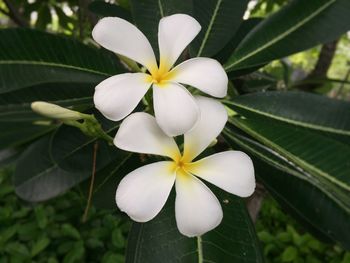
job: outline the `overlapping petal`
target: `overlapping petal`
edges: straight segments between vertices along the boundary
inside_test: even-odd
[[[122,119],[134,110],[137,105],[146,93],[151,84],[146,82],[147,75],[143,73],[126,73],[124,74],[116,75],[109,78],[103,81],[98,85],[96,86],[94,96],[94,103],[96,108],[107,118],[111,120],[117,121]]]
[[[180,154],[179,150],[173,138],[167,136],[158,126],[154,117],[147,113],[139,112],[140,113],[135,113],[127,117],[122,123],[114,139],[114,143],[118,148],[129,151],[134,152],[150,154],[154,154],[163,156],[167,156],[174,159],[178,157]]]
[[[246,197],[251,195],[255,189],[255,184],[254,169],[252,161],[249,156],[242,152],[238,151],[228,151],[219,153],[209,156],[189,165],[188,171],[205,180],[219,187],[228,192],[241,197]]]
[[[169,70],[174,64],[183,51],[188,45],[196,36],[199,32],[201,28],[200,24],[192,17],[188,15],[184,14],[177,14],[168,16],[161,19],[159,23],[158,38],[160,54],[161,59],[160,64],[162,70]]]
[[[134,220],[138,222],[145,222],[150,220],[156,216],[165,204],[175,181],[175,173],[172,167],[172,163],[167,161],[159,162],[147,165],[137,169],[125,176],[120,183],[117,189],[116,196],[116,202],[121,211],[125,212]]]
[[[110,50],[116,53],[127,57],[141,64],[146,67],[150,71],[154,71],[157,67],[156,59],[152,48],[148,40],[140,30],[132,24],[125,20],[117,17],[105,17],[99,21],[92,31],[92,35],[95,41],[105,48]]]
[[[170,82],[163,85],[153,85],[153,97],[155,116],[158,124],[165,133],[169,136],[177,136],[183,134],[192,128],[197,121],[199,117],[199,111],[198,106],[194,98],[189,91],[179,84]]]
[[[202,235],[218,226],[222,220],[223,214],[220,203],[216,197],[207,186],[198,179],[189,174],[182,173],[176,175],[176,191],[175,212],[177,225],[180,232],[185,235],[190,237]]]
[[[227,121],[228,116],[226,110],[222,104],[216,100],[200,96],[196,96],[195,98],[201,112],[200,117],[193,129],[192,129],[184,135],[184,159],[188,162],[192,161],[195,158],[220,134],[224,127]]]
[[[228,79],[227,75],[223,68],[219,62],[213,59],[209,58],[193,58],[188,60],[187,60],[178,65],[171,71],[174,77],[172,80],[173,81],[181,83],[192,86],[212,96],[221,98],[225,97],[227,93]]]

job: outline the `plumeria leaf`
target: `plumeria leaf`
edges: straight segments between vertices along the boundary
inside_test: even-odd
[[[0,122],[0,149],[19,146],[20,145],[31,141],[51,131],[57,127],[49,123],[44,123],[40,125],[29,122]]]
[[[28,29],[5,29],[0,31],[0,70],[2,74],[0,76],[0,93],[12,91],[27,87],[45,83],[89,83],[92,87],[109,76],[121,72],[120,66],[116,59],[104,51],[89,47],[77,41],[63,37]]]
[[[276,120],[311,129],[331,133],[350,136],[350,120],[348,117],[350,114],[350,103],[343,101],[328,98],[323,96],[300,92],[264,92],[262,93],[256,93],[242,96],[238,96],[234,98],[227,104],[235,111],[245,116],[250,116],[254,118],[259,117],[266,117],[270,119]]]
[[[72,173],[65,171],[58,167],[59,166],[51,161],[48,147],[50,140],[50,135],[47,135],[29,146],[22,154],[17,163],[16,169],[13,177],[15,189],[18,196],[27,201],[36,202],[47,200],[56,196],[66,191],[75,185],[81,182],[85,179],[89,177],[89,174],[81,172],[77,173]]]
[[[2,94],[0,97],[0,121],[13,122],[28,122],[32,121],[43,120],[43,117],[33,112],[30,106],[32,101],[46,101],[66,107],[72,107],[80,110],[93,107],[92,98],[94,87],[89,84],[63,83],[46,83]]]
[[[158,50],[158,28],[159,20],[163,17],[178,13],[191,14],[192,10],[192,0],[182,1],[184,0],[145,0],[141,1],[137,0],[131,0],[131,10],[135,21],[138,28],[143,32],[150,42],[153,48],[155,54],[158,58],[159,53]]]
[[[349,172],[350,159],[347,157],[350,156],[350,146],[346,144],[341,143],[336,140],[297,126],[277,121],[272,122],[265,119],[254,118],[249,118],[245,119],[237,117],[233,117],[230,121],[234,125],[265,145],[272,149],[285,158],[303,169],[312,176],[316,177],[320,180],[326,180],[337,185],[345,191],[350,191],[350,182]]]
[[[310,176],[299,167],[294,164],[292,164],[269,148],[252,139],[247,135],[231,127],[225,131],[225,138],[234,149],[238,149],[248,152],[253,159],[258,178],[265,186],[272,195],[287,211],[307,228],[312,233],[316,236],[325,240],[328,238],[341,243],[345,248],[349,248],[350,240],[348,235],[350,224],[349,194],[342,194],[342,189],[329,182],[321,182]],[[334,224],[335,219],[339,224]]]
[[[126,262],[163,262],[165,258],[170,262],[242,262],[263,262],[262,256],[253,225],[246,210],[244,202],[240,199],[224,192],[218,189],[215,193],[220,201],[224,212],[224,218],[221,224],[215,229],[207,233],[200,237],[188,238],[179,233],[176,225],[174,211],[174,198],[170,197],[166,205],[155,219],[143,224],[138,223],[134,223],[129,236],[129,240],[127,249]]]
[[[249,1],[245,0],[238,0],[234,1],[228,0],[194,0],[193,15],[201,25],[202,29],[198,36],[191,45],[191,54],[194,56],[201,56],[210,57],[214,55],[227,44],[238,28],[243,20],[243,16]]]
[[[70,126],[62,125],[53,135],[50,144],[50,151],[52,160],[62,169],[71,172],[84,172],[88,174],[92,171],[93,158],[94,148],[97,147],[96,168],[96,172],[112,161],[118,156],[119,152],[114,146],[108,145],[108,143],[104,141],[84,135],[80,130]],[[97,118],[101,121],[104,121],[104,130],[114,136],[119,125],[118,123],[107,121],[102,118]]]
[[[311,0],[307,1],[299,0],[293,0],[274,14],[267,18],[245,37],[229,59],[225,66],[226,71],[230,71],[248,68],[266,63],[312,47],[318,44],[326,43],[336,38],[350,29],[350,17],[347,12],[350,8],[350,2],[347,0]]]

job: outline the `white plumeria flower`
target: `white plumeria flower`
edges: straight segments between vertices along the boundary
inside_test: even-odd
[[[117,121],[122,119],[132,112],[151,86],[153,87],[153,98],[155,115],[157,123],[167,135],[172,136],[183,134],[192,128],[198,119],[199,115],[198,107],[190,92],[179,83],[190,85],[212,96],[220,98],[226,96],[228,80],[227,76],[222,66],[216,60],[208,58],[195,58],[185,61],[173,68],[173,66],[183,51],[199,32],[201,28],[200,24],[192,17],[184,14],[176,14],[161,19],[159,23],[158,36],[160,55],[159,68],[150,43],[141,31],[128,21],[115,17],[107,17],[100,20],[93,30],[92,35],[95,41],[107,49],[131,59],[141,64],[147,69],[149,73],[127,73],[113,76],[100,83],[95,89],[94,100],[95,106],[106,118]]]
[[[159,128],[154,117],[146,113],[135,113],[126,118],[122,123],[114,140],[114,144],[119,148],[129,151],[170,157],[172,161],[161,161],[138,168],[124,177],[119,184],[116,194],[116,202],[121,211],[126,212],[134,221],[143,222],[151,220],[158,214],[166,202],[174,183],[176,190],[175,212],[178,229],[182,234],[190,237],[201,235],[219,225],[222,219],[223,214],[220,203],[211,191],[198,177],[215,185],[230,193],[246,198],[254,192],[255,186],[254,168],[251,160],[245,153],[238,151],[228,151],[215,154],[197,161],[193,161],[221,132],[227,120],[227,113],[223,105],[213,99],[202,97],[195,97],[201,111],[201,117],[193,129],[184,135],[184,151],[182,155],[173,138],[168,136]]]

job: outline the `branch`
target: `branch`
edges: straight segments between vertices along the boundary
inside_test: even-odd
[[[24,19],[15,7],[11,2],[10,0],[4,0],[4,2],[8,9],[9,10],[8,15],[18,26],[25,27],[29,27],[29,23]]]
[[[337,46],[339,39],[337,39],[329,43],[324,44],[320,52],[318,60],[313,70],[312,71],[304,80],[315,79],[323,79],[327,77],[327,73],[331,65]],[[300,86],[299,88],[306,91],[312,91],[321,86],[322,86],[323,83],[309,83],[311,84]]]

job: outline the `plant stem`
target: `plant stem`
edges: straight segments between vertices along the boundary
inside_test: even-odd
[[[91,206],[91,202],[93,193],[94,184],[96,169],[96,161],[98,145],[98,144],[97,140],[94,145],[93,154],[92,173],[89,189],[88,197],[87,202],[83,216],[82,221],[84,223],[87,221],[88,213]]]

